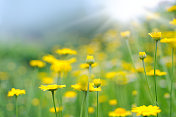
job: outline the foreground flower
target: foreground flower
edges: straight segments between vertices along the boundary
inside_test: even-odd
[[[116,108],[118,109],[113,110],[115,111],[109,112],[109,116],[114,117],[121,117],[122,116],[123,117],[131,115],[131,112],[126,110],[123,108]]]
[[[100,79],[94,79],[93,82],[95,87],[97,87],[97,88],[101,86],[102,82]]]
[[[161,38],[161,32],[153,32],[151,33],[147,33],[155,40],[160,40]]]
[[[150,115],[154,116],[158,116],[156,115],[161,112],[161,111],[158,106],[154,106],[150,105],[148,106],[142,105],[144,106],[136,107],[132,108],[132,112],[136,113],[137,116],[141,116],[139,115],[146,116],[152,116]]]
[[[39,88],[44,91],[54,91],[58,89],[59,88],[63,88],[67,86],[65,85],[59,85],[53,84],[55,85],[48,85],[44,86],[46,85],[41,85]]]
[[[16,100],[15,99],[16,103],[16,117],[18,117],[18,104],[17,106],[18,103],[17,102],[18,96],[26,93],[25,90],[23,90],[12,88],[8,93],[8,97],[10,97],[15,96]]]
[[[8,97],[11,97],[15,95],[16,96],[21,95],[26,93],[25,90],[23,90],[12,88],[8,93]]]
[[[94,64],[95,61],[93,56],[88,55],[86,59],[86,63],[90,65]]]
[[[70,55],[68,54],[73,55],[77,54],[78,53],[74,50],[72,50],[68,48],[64,48],[62,49],[55,50],[57,51],[55,52],[61,55]]]
[[[32,67],[37,67],[41,68],[45,66],[45,63],[39,60],[32,60],[31,59],[30,64]]]
[[[166,72],[161,72],[160,70],[156,69],[155,74],[157,76],[163,76],[167,74]],[[154,70],[152,70],[146,73],[146,74],[150,76],[154,76]]]

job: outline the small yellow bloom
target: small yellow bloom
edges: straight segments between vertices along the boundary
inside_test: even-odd
[[[155,75],[158,76],[163,76],[167,74],[166,72],[161,72],[161,71],[157,69],[156,71],[155,69]],[[154,70],[152,70],[146,73],[146,74],[150,76],[154,76]]]
[[[41,90],[46,91],[54,91],[58,89],[59,88],[63,88],[67,86],[65,85],[59,85],[53,84],[55,85],[45,85],[47,86],[42,85],[39,87]]]
[[[160,40],[161,38],[161,32],[153,32],[151,33],[147,33],[155,40]]]
[[[122,37],[126,38],[130,36],[130,31],[125,31],[120,33],[121,37]]]
[[[53,63],[56,59],[53,55],[46,55],[42,57],[43,61],[45,61],[49,63]]]
[[[42,79],[42,83],[47,84],[53,84],[54,82],[53,78],[49,77],[43,77]]]
[[[135,96],[139,93],[135,90],[133,90],[132,93],[133,96]]]
[[[26,94],[25,90],[23,90],[12,88],[8,93],[8,97],[11,97],[15,95],[16,96],[24,94]]]
[[[176,19],[174,19],[168,23],[171,23],[169,24],[176,25]]]
[[[142,105],[144,106],[136,107],[132,108],[132,112],[136,113],[137,116],[142,116],[140,115],[145,116],[152,116],[150,115],[155,116],[157,115],[157,114],[161,112],[162,111],[158,108],[160,107],[150,105],[148,106]]]
[[[89,64],[85,63],[84,63],[80,65],[80,68],[87,69],[89,68]],[[97,63],[93,63],[91,66],[92,68],[97,66]]]
[[[32,60],[31,59],[30,64],[32,67],[37,67],[41,68],[45,66],[45,63],[39,60]]]
[[[117,105],[117,100],[115,99],[111,99],[113,100],[109,100],[109,105],[113,106]]]
[[[56,112],[59,112],[63,110],[63,108],[61,107],[56,107]],[[53,107],[49,109],[50,112],[55,113],[55,108]]]
[[[109,112],[109,116],[114,117],[121,117],[119,116],[124,117],[131,115],[131,112],[126,110],[123,108],[116,108],[118,109],[113,110],[115,111]]]
[[[86,84],[84,83],[85,84],[79,83],[78,83],[74,85],[71,85],[72,88],[79,91],[87,91],[88,86],[86,82]],[[96,88],[95,88],[93,83],[89,83],[89,92],[100,91],[101,91],[101,88],[100,87]]]
[[[99,87],[100,87],[102,83],[100,79],[94,79],[93,83],[94,81],[94,86],[98,88]]]
[[[94,107],[89,107],[88,110],[89,113],[91,114],[95,112],[95,111]]]
[[[61,49],[55,50],[57,51],[55,52],[61,55],[69,55],[67,54],[74,55],[78,53],[74,50],[72,50],[68,48],[65,48]]]
[[[139,58],[142,60],[146,58],[146,53],[144,52],[139,52]]]
[[[64,95],[65,98],[75,98],[77,96],[76,92],[72,91],[67,91]]]
[[[109,72],[107,73],[106,74],[106,78],[111,79],[116,77],[117,76],[117,72]]]
[[[95,61],[93,56],[88,55],[86,59],[86,63],[90,65],[94,64]]]

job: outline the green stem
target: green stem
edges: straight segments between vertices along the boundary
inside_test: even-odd
[[[146,74],[145,63],[143,58],[142,60],[143,66],[145,75],[145,79],[147,84],[147,89],[148,87],[149,92],[152,102],[153,104],[154,102],[153,98],[149,84],[149,82]]]
[[[154,78],[155,90],[155,94],[156,98],[155,96],[156,104],[158,106],[157,93],[157,88],[156,75],[156,71],[155,73],[156,69],[156,65],[157,55],[157,47],[158,41],[157,39],[155,47],[155,51],[154,64]]]
[[[53,103],[55,111],[56,117],[57,117],[57,113],[56,108],[54,95],[54,91],[51,91],[53,100]]]
[[[171,84],[170,97],[170,117],[172,117],[172,109],[173,111],[172,103],[172,99],[173,95],[172,97],[173,90],[174,76],[174,48],[172,48],[172,73]]]
[[[89,102],[89,81],[91,78],[91,64],[89,64],[89,74],[88,81],[87,94],[86,100],[87,100],[86,112],[86,116],[88,117],[89,116],[88,112]]]
[[[17,95],[15,95],[15,99],[16,107],[16,117],[18,117],[18,110],[17,99]]]
[[[83,110],[85,102],[85,101],[87,94],[86,95],[87,92],[85,90],[84,95],[82,101],[81,108],[80,117],[83,117]]]
[[[97,90],[97,117],[99,117],[99,95]]]

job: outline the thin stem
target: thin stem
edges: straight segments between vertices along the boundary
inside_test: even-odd
[[[17,95],[15,95],[15,99],[16,107],[16,117],[18,117],[18,110],[17,99]]]
[[[85,102],[86,97],[87,93],[86,95],[87,92],[85,90],[84,95],[82,101],[81,108],[80,117],[83,117],[83,110]]]
[[[156,71],[155,73],[156,69],[156,65],[157,53],[157,47],[158,41],[156,41],[155,50],[154,64],[154,79],[155,89],[156,103],[157,107],[158,105],[157,101],[158,103],[157,96],[157,88],[156,75]]]
[[[172,99],[173,95],[172,97],[173,90],[174,76],[174,48],[172,48],[172,73],[171,84],[170,97],[170,117],[172,117],[172,109],[173,111],[172,103]]]
[[[89,81],[91,77],[91,64],[89,64],[89,71],[88,84],[87,91],[87,95],[86,99],[87,101],[86,114],[87,117],[89,116],[88,113],[89,101]]]
[[[143,58],[142,61],[145,75],[145,79],[147,84],[147,87],[149,91],[150,96],[151,98],[153,104],[154,102],[153,97],[151,92],[148,79],[146,74],[145,63]]]
[[[99,117],[99,95],[97,90],[97,117]]]
[[[53,103],[55,111],[56,117],[57,117],[57,113],[56,108],[54,95],[54,91],[51,91],[53,100]]]

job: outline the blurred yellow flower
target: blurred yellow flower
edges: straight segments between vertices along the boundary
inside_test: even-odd
[[[109,101],[109,105],[113,106],[117,105],[117,100],[116,99],[112,99],[110,100]]]
[[[140,115],[145,116],[152,116],[150,115],[155,116],[157,115],[157,114],[161,112],[162,111],[158,108],[160,107],[150,105],[148,106],[142,105],[144,106],[136,107],[132,108],[132,112],[136,113],[137,116],[142,116]]]
[[[12,88],[8,93],[8,97],[11,97],[15,95],[16,96],[24,94],[26,94],[25,90],[23,90]]]
[[[84,63],[80,65],[80,68],[87,69],[89,68],[89,64],[85,63]],[[92,68],[97,66],[97,63],[93,63],[91,66]]]
[[[164,96],[164,98],[169,99],[170,98],[170,94],[169,93],[165,93]]]
[[[146,53],[144,52],[139,52],[139,58],[142,60],[146,58]]]
[[[159,42],[164,43],[165,43],[169,44],[172,48],[176,48],[176,38],[166,38],[164,39],[163,39]]]
[[[63,110],[63,107],[56,107],[56,112],[59,112]],[[55,113],[55,111],[54,107],[53,107],[49,109],[50,112]]]
[[[57,59],[52,55],[46,55],[42,57],[42,60],[48,62],[48,63],[52,63]]]
[[[109,72],[107,73],[106,74],[106,78],[111,79],[116,77],[117,73],[118,72]]]
[[[67,91],[64,95],[65,98],[75,98],[77,95],[77,93],[73,91]]]
[[[45,66],[45,63],[39,60],[32,60],[31,59],[30,64],[32,67],[37,67],[41,68]]]
[[[163,76],[167,74],[166,72],[161,72],[161,71],[157,69],[156,71],[155,69],[155,75],[158,76]],[[146,74],[150,76],[154,76],[154,70],[150,70],[150,71],[146,73]]]
[[[54,82],[53,78],[49,77],[43,77],[42,79],[42,83],[45,84],[53,84]]]
[[[97,88],[101,86],[102,82],[100,79],[94,79],[93,82],[95,87],[97,87]]]
[[[120,33],[121,37],[125,37],[125,38],[130,36],[130,31],[125,31]]]
[[[71,85],[72,88],[76,90],[83,91],[87,91],[88,86],[86,85],[88,84],[83,85],[80,83],[78,83],[74,85]],[[93,83],[89,83],[89,92],[100,91],[101,91],[101,90],[100,86],[99,88],[94,88],[94,84]]]
[[[133,90],[132,93],[133,96],[135,96],[139,93],[135,90]]]
[[[39,88],[44,91],[54,91],[58,89],[59,88],[63,88],[67,86],[65,85],[59,85],[53,84],[55,85],[48,85],[44,86],[46,85],[41,85]]]
[[[72,50],[68,48],[65,48],[61,49],[55,50],[57,51],[55,52],[61,55],[69,55],[67,54],[74,55],[78,53],[74,50]]]
[[[89,113],[91,114],[95,112],[95,111],[94,107],[89,107],[88,110]]]
[[[153,32],[151,33],[147,33],[155,40],[160,40],[161,38],[161,32]]]
[[[168,12],[171,12],[176,11],[176,5],[174,5],[168,8],[167,9]]]
[[[86,63],[90,65],[94,64],[95,61],[93,56],[92,55],[88,55],[86,59]]]
[[[118,109],[113,110],[115,111],[109,112],[109,116],[116,117],[123,117],[131,115],[131,112],[126,110],[123,108],[116,108]]]
[[[171,23],[169,24],[176,25],[176,19],[174,19],[168,23]]]

